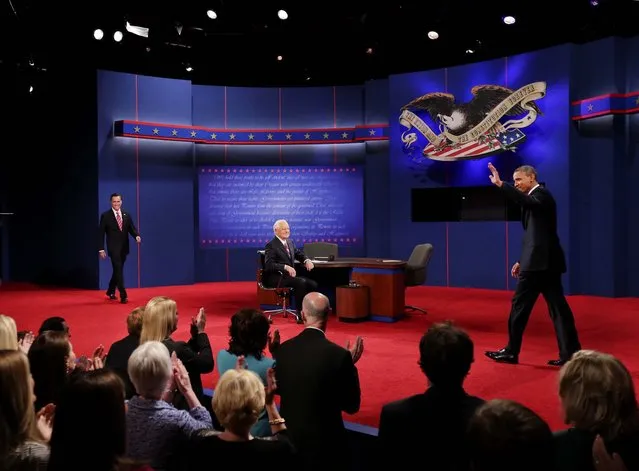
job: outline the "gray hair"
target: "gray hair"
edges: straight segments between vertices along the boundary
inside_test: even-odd
[[[138,394],[145,397],[159,399],[162,395],[172,374],[172,365],[169,350],[162,342],[156,341],[148,341],[137,347],[131,355],[128,361],[128,366],[127,370],[130,378]]]
[[[284,225],[284,224],[288,225],[288,223],[287,221],[283,219],[280,219],[276,221],[273,226],[273,231],[275,232],[279,227]]]

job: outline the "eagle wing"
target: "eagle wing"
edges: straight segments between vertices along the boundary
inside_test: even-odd
[[[515,91],[513,89],[497,85],[479,85],[474,87],[470,90],[474,96],[470,103],[474,113],[484,116],[495,108],[495,107]],[[508,116],[517,116],[528,112],[519,103],[510,109],[505,115]],[[533,101],[528,103],[539,115],[543,114],[536,103]]]
[[[455,99],[453,95],[451,94],[439,92],[432,92],[434,93],[429,93],[415,99],[403,106],[401,110],[423,110],[427,111],[432,119],[436,121],[439,114],[450,116],[454,107]]]

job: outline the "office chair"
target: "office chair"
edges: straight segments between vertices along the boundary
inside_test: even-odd
[[[425,244],[420,244],[415,246],[407,263],[405,269],[405,287],[418,286],[423,285],[427,279],[427,268],[432,256],[434,248],[432,244],[427,243]],[[404,309],[419,311],[427,315],[427,310],[416,306],[406,305]]]
[[[276,287],[266,287],[263,282],[263,274],[265,270],[265,250],[258,250],[259,260],[259,267],[257,271],[257,282],[258,290],[260,290],[274,293],[277,299],[276,304],[281,308],[269,310],[264,310],[263,313],[267,316],[270,323],[272,323],[272,317],[276,315],[282,315],[286,318],[289,314],[295,318],[298,324],[304,323],[296,311],[290,309],[289,306],[290,299],[293,293],[293,288],[289,287],[279,287],[284,276],[283,272],[279,271],[278,272],[280,276]]]

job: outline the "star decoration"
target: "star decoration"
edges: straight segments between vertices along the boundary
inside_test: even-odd
[[[588,112],[589,112],[593,111],[593,107],[594,108],[592,104],[589,104],[587,108],[588,108]]]
[[[273,138],[273,134],[269,133],[268,135],[267,133],[267,138],[268,140],[272,140]]]
[[[159,130],[158,128],[154,128],[153,130],[153,134],[155,135],[159,135]]]
[[[254,138],[254,136],[251,132],[248,137],[250,139],[248,140],[253,140]]]
[[[217,135],[216,133],[212,133],[211,135],[211,139],[215,140],[217,139]]]
[[[236,135],[233,133],[231,133],[229,137],[230,140],[235,140]]]
[[[375,129],[371,129],[370,128],[369,133],[370,136],[374,136],[376,132],[376,130]]]
[[[323,136],[324,139],[328,139],[329,138],[329,134],[328,133],[324,133]]]
[[[347,139],[348,137],[348,133],[344,132],[343,134],[342,132],[342,138]]]
[[[287,133],[286,135],[286,139],[289,140],[291,140],[292,136],[290,133]]]
[[[174,129],[171,131],[172,135],[173,136],[177,136],[178,132],[176,129]]]
[[[191,131],[190,135],[192,136],[190,137],[196,137],[197,132],[195,131]]]
[[[137,133],[141,132],[140,131],[140,127],[139,126],[135,126],[134,128],[134,132]]]
[[[304,136],[306,140],[310,139],[310,133],[306,133]]]

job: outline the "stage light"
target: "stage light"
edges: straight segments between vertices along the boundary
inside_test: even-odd
[[[278,55],[277,58],[278,61],[282,61],[283,59],[284,58],[280,55]]]
[[[288,13],[284,10],[279,10],[278,13],[278,17],[282,20],[286,20],[288,17]]]
[[[438,39],[439,38],[439,34],[435,31],[432,31],[428,32],[428,37],[432,40]]]
[[[123,33],[119,31],[116,31],[113,36],[114,41],[119,42],[123,39]]]
[[[32,87],[31,85],[29,88],[29,93],[32,93],[34,89],[33,85]]]
[[[97,40],[101,40],[103,38],[104,34],[102,30],[100,29],[96,29],[93,34],[95,39]]]
[[[515,19],[513,16],[507,16],[503,18],[503,22],[508,25],[510,25],[514,24],[516,20]]]
[[[208,10],[207,13],[208,18],[212,19],[216,19],[217,17],[217,16],[216,12],[212,10]]]
[[[190,66],[186,66],[186,71],[189,72],[193,71],[193,68],[189,65]]]

